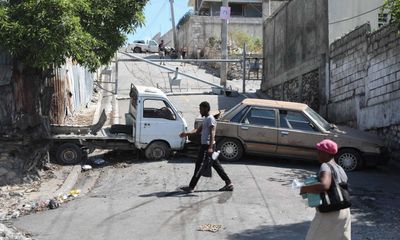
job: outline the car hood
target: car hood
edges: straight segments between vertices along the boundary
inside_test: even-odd
[[[350,140],[355,140],[363,142],[375,144],[381,146],[385,145],[384,144],[384,139],[374,134],[366,132],[356,129],[345,126],[337,126],[332,132],[338,135],[342,138]]]

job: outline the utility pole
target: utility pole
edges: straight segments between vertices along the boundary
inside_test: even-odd
[[[221,58],[223,59],[227,59],[228,54],[227,53],[227,38],[228,28],[228,20],[226,19],[222,19],[221,36]],[[220,82],[221,86],[226,87],[227,81],[227,63],[225,62],[221,62],[220,75]],[[228,0],[223,0],[222,6],[224,7],[228,7]]]
[[[173,6],[174,0],[170,0],[171,16],[172,27],[173,33],[173,43],[175,50],[178,50],[177,36],[175,23],[174,12],[174,8]]]

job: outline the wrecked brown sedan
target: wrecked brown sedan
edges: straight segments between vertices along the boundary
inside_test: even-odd
[[[305,104],[270,100],[254,99],[246,99],[227,112],[218,120],[217,134],[217,149],[221,150],[220,159],[227,161],[237,161],[241,159],[244,153],[258,154],[276,156],[287,158],[306,159],[315,160],[318,156],[314,145],[324,139],[331,139],[338,143],[339,147],[339,151],[336,157],[337,162],[347,171],[351,171],[361,168],[367,164],[371,165],[375,165],[387,163],[387,158],[383,140],[378,136],[347,127],[337,126],[329,123],[317,113]],[[201,119],[196,119],[195,126],[201,122]]]

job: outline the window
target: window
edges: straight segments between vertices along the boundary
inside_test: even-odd
[[[388,19],[388,13],[379,13],[378,16],[378,26],[381,27],[385,25],[389,22]]]
[[[176,116],[174,112],[170,106],[166,102],[162,100],[157,100],[149,99],[144,101],[143,117],[146,118],[161,118],[171,120],[176,120]]]
[[[309,131],[313,132],[317,131],[316,127],[300,112],[292,111],[280,110],[279,115],[280,113],[280,126],[281,128],[285,128],[304,131]]]
[[[247,111],[248,109],[248,107],[246,107],[244,108],[231,119],[231,122],[234,122],[239,123]]]
[[[243,16],[243,5],[241,4],[235,4],[231,3],[233,4],[229,4],[229,6],[231,9],[231,16]]]
[[[246,4],[244,8],[244,16],[247,17],[262,17],[262,4],[258,4],[248,3],[250,4]]]
[[[276,124],[275,111],[273,110],[258,108],[252,108],[243,120],[242,123],[253,125],[267,126],[270,127],[276,127]]]

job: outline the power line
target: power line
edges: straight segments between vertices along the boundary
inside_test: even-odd
[[[158,18],[162,10],[164,10],[164,8],[166,4],[168,1],[169,0],[165,0],[158,11],[156,15],[152,15],[156,17],[152,19],[151,23],[147,26],[144,26],[148,29],[152,29],[151,28],[155,22]],[[139,39],[142,38],[143,34],[145,33],[145,31],[141,31],[143,32],[138,36],[140,36]]]
[[[359,17],[367,14],[379,9],[383,7],[385,5],[382,5],[366,12],[359,14],[355,16],[344,19],[329,23],[329,25],[331,25],[343,22]]]

